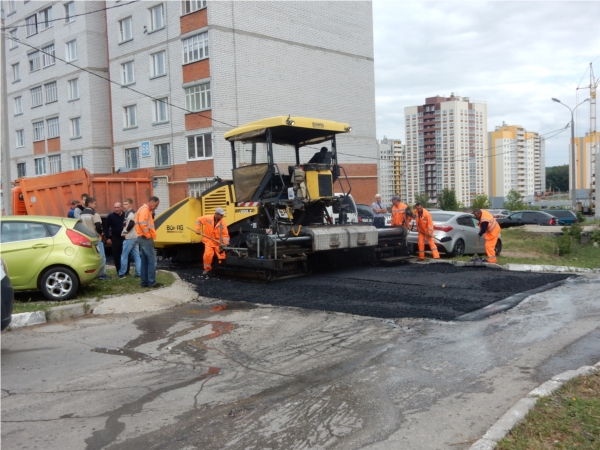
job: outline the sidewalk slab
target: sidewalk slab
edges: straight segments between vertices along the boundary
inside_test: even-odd
[[[90,313],[100,302],[93,300],[93,301],[77,303],[54,307],[50,308],[46,313],[46,320],[49,322],[55,322],[62,321],[83,316]]]
[[[34,312],[30,312],[14,314],[12,316],[11,322],[8,329],[12,329],[46,323],[46,316],[44,311],[36,311]]]

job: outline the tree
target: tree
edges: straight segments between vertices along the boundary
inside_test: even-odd
[[[438,204],[441,209],[447,211],[459,211],[460,206],[456,198],[456,194],[454,189],[443,188],[442,192],[438,197]]]
[[[515,190],[511,188],[506,198],[508,199],[503,203],[503,207],[511,211],[527,209],[527,205],[522,201],[522,196]]]
[[[474,199],[471,206],[472,209],[486,209],[490,208],[491,205],[488,196],[484,194],[478,194]]]
[[[556,191],[556,190],[566,192],[569,190],[569,165],[561,165],[559,166],[546,167],[546,189]]]
[[[420,203],[422,204],[424,208],[428,208],[432,206],[433,206],[433,204],[429,202],[430,198],[426,192],[422,193],[415,193],[415,203]]]

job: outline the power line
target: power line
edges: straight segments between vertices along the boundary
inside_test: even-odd
[[[111,9],[129,5],[133,3],[139,2],[141,0],[134,0],[129,2],[108,7],[97,10],[79,14],[71,15],[73,16],[59,18],[48,20],[43,21],[43,23],[49,23],[57,21],[65,20],[73,18],[87,15],[105,11]],[[6,26],[1,29],[3,31],[16,28],[30,26],[25,24],[23,25],[14,25]],[[36,23],[37,26],[37,20]]]
[[[108,82],[129,90],[148,98],[161,101],[165,104],[177,109],[179,109],[187,113],[194,114],[212,121],[213,122],[217,122],[228,126],[234,128],[235,126],[225,122],[217,120],[201,113],[187,110],[187,109],[163,100],[164,97],[158,98],[152,96],[115,81],[111,80],[91,71],[76,65],[71,62],[65,60],[58,57],[53,54],[49,53],[38,47],[36,47],[18,39],[7,35],[6,32],[3,32],[4,36],[8,39],[15,41],[38,51],[55,59],[65,63],[73,67],[97,77]]]

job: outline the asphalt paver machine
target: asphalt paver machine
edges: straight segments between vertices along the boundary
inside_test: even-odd
[[[203,252],[202,238],[192,231],[196,217],[213,213],[219,207],[224,208],[231,240],[224,249],[228,257],[216,270],[240,276],[267,279],[278,279],[305,274],[312,270],[343,262],[359,262],[394,261],[408,259],[410,254],[406,241],[407,230],[400,228],[377,229],[371,225],[359,223],[345,223],[343,215],[336,225],[326,209],[341,200],[334,193],[334,184],[338,183],[344,194],[350,194],[350,182],[338,162],[336,135],[351,132],[349,124],[313,118],[280,116],[249,123],[227,132],[224,136],[231,144],[232,180],[222,180],[197,197],[189,197],[174,205],[156,218],[157,239],[155,244],[163,256],[170,257],[177,262],[201,260]],[[254,149],[260,146],[267,155],[260,155],[260,164],[254,155],[251,163],[238,165],[236,159],[236,142],[251,143]],[[299,150],[305,146],[319,151],[318,145],[327,145],[331,149],[319,163],[301,163]],[[279,161],[296,161],[283,167],[276,164],[276,151]]]

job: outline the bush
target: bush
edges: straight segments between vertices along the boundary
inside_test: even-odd
[[[576,214],[578,223],[582,223],[586,221],[586,219],[582,212],[578,211]]]
[[[571,253],[572,247],[572,238],[566,232],[561,236],[557,237],[556,244],[557,255],[559,256],[566,255]]]
[[[600,228],[598,228],[590,232],[590,238],[591,242],[595,242],[599,244],[600,244]]]

